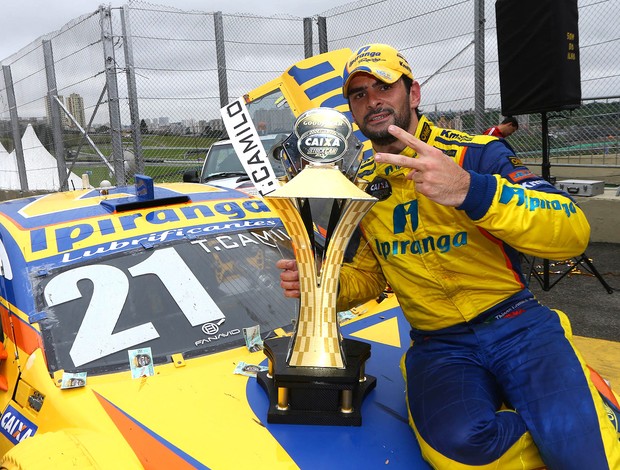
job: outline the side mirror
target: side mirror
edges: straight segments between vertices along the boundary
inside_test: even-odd
[[[184,172],[183,177],[183,182],[199,183],[199,171],[194,169],[195,170],[188,170]]]

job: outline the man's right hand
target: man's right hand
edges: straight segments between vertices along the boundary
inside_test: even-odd
[[[296,260],[292,259],[281,259],[276,262],[276,267],[283,270],[280,275],[281,280],[280,285],[284,290],[285,297],[294,298],[300,298],[300,291],[299,274]]]

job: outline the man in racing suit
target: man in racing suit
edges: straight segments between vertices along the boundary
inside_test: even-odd
[[[425,458],[436,468],[516,469],[549,467],[555,469],[620,469],[620,443],[582,358],[572,345],[569,321],[564,314],[541,305],[526,287],[520,267],[519,252],[550,259],[562,259],[582,254],[588,244],[590,225],[570,197],[526,169],[506,142],[490,136],[471,136],[455,130],[438,128],[418,112],[420,89],[405,58],[390,46],[372,43],[353,54],[345,65],[343,91],[357,126],[372,142],[375,155],[363,165],[358,176],[376,184],[378,201],[361,223],[362,238],[351,261],[342,265],[337,309],[344,310],[379,295],[387,283],[392,287],[412,328],[412,345],[404,359],[403,370],[406,381],[410,421]],[[280,260],[281,284],[288,297],[300,296],[295,260]]]

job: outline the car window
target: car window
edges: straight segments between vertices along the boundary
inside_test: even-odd
[[[273,134],[283,134],[287,135],[292,132],[296,118],[280,88],[261,96],[256,98],[246,104],[247,109],[250,114],[252,121],[260,134],[264,135]]]
[[[233,148],[232,144],[229,143],[212,145],[207,155],[203,171],[202,180],[205,181],[214,175],[222,173],[238,172],[241,174],[245,174],[243,167]]]
[[[245,175],[245,171],[240,160],[236,154],[231,142],[213,144],[208,152],[202,172],[201,181],[208,182],[219,177],[224,178],[232,176],[237,172],[241,175]],[[273,150],[274,146],[284,140],[289,134],[281,134],[276,135],[261,136],[261,140],[271,164],[277,177],[284,176],[285,172],[282,163],[273,156]]]
[[[284,297],[279,286],[279,270],[274,267],[277,259],[292,256],[289,239],[283,229],[275,229],[221,234],[176,242],[146,250],[142,249],[55,271],[39,279],[35,287],[40,307],[47,317],[40,322],[51,372],[58,370],[93,373],[129,369],[128,350],[150,346],[155,363],[168,362],[173,353],[182,353],[188,358],[244,345],[243,328],[259,325],[263,339],[276,328],[289,326],[294,315],[294,302]]]

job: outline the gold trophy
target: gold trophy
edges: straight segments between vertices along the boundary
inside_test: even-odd
[[[299,272],[301,293],[298,318],[292,338],[277,338],[265,341],[265,353],[269,360],[269,370],[258,375],[258,381],[270,396],[269,422],[308,424],[361,425],[360,409],[363,398],[376,384],[376,378],[365,375],[364,364],[370,356],[370,344],[341,337],[336,308],[340,269],[348,243],[361,220],[377,200],[363,191],[366,181],[356,179],[362,156],[363,146],[354,135],[349,121],[342,113],[329,108],[315,108],[304,113],[297,119],[293,131],[277,151],[287,173],[287,183],[266,196],[266,201],[279,215],[292,241]]]

